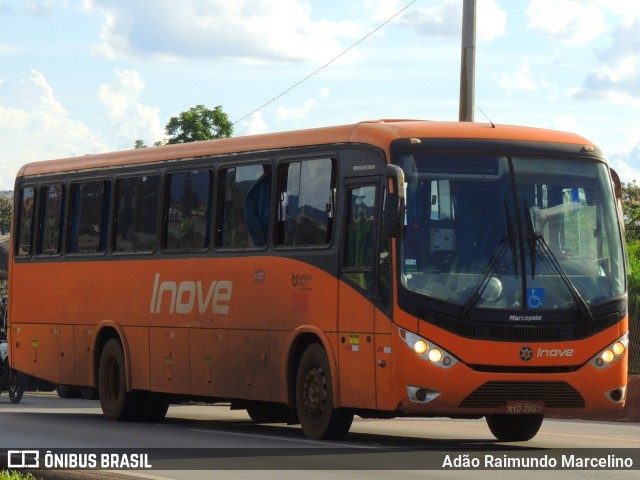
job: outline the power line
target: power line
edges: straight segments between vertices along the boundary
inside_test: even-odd
[[[343,56],[364,41],[406,10],[418,0],[413,0],[378,26],[338,55],[299,81],[265,103],[233,123],[235,125],[250,116],[272,103],[300,85]]]

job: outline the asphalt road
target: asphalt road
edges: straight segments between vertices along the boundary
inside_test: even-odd
[[[39,450],[41,461],[48,450],[60,461],[90,461],[93,454],[99,463],[101,454],[125,452],[130,458],[115,457],[117,462],[142,460],[144,453],[152,469],[45,471],[38,471],[43,478],[145,478],[164,479],[223,478],[330,479],[425,478],[524,479],[557,478],[578,479],[591,478],[636,479],[640,474],[640,424],[600,422],[545,420],[540,432],[532,441],[512,444],[496,442],[483,420],[419,419],[365,420],[357,418],[345,441],[323,442],[307,439],[298,427],[282,425],[257,425],[251,422],[244,411],[231,411],[228,407],[193,404],[172,406],[163,423],[108,422],[102,418],[99,402],[79,399],[60,399],[54,394],[26,394],[20,404],[11,404],[4,392],[0,397],[0,455],[6,455],[9,450]],[[590,462],[612,459],[622,462],[632,458],[634,467],[609,470],[600,468],[555,470],[547,467],[554,461],[572,466],[583,458]],[[504,470],[499,462],[538,462],[538,469]],[[465,461],[479,463],[459,470],[448,466]]]

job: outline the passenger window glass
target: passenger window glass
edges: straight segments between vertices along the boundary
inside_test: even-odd
[[[157,246],[157,215],[159,204],[159,191],[160,181],[158,175],[149,175],[140,177],[124,178],[116,181],[115,202],[115,242],[114,249],[118,252],[152,252]]]
[[[167,205],[165,215],[166,221],[165,240],[167,249],[192,250],[199,250],[208,247],[208,240],[210,209],[211,172],[205,170],[176,173],[168,176],[168,186]]]
[[[235,167],[222,170],[219,177],[218,225],[217,240],[217,246],[225,248],[245,248],[266,246],[269,236],[271,200],[271,166],[262,164]]]
[[[348,189],[348,210],[346,242],[345,265],[344,275],[363,289],[368,290],[372,288],[372,273],[375,215],[375,200],[376,188],[371,186]]]
[[[277,244],[291,246],[302,246],[325,245],[330,243],[333,231],[333,217],[335,198],[335,162],[328,158],[286,163],[280,166],[278,178],[279,212],[279,222]]]
[[[40,195],[42,207],[40,217],[40,238],[38,254],[47,255],[54,255],[59,254],[61,250],[62,234],[62,220],[64,201],[64,186],[61,184],[52,184],[54,185],[45,186],[40,189]]]
[[[70,194],[68,249],[69,253],[79,253],[88,254],[106,251],[108,227],[107,229],[109,205],[110,182],[100,181],[94,181],[71,185]]]
[[[32,187],[27,187],[22,189],[20,198],[19,223],[19,231],[17,237],[16,249],[19,256],[25,256],[31,254],[32,250],[33,234],[34,209],[35,197],[35,189]]]

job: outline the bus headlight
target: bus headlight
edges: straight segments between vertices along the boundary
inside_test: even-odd
[[[628,332],[601,351],[589,362],[597,368],[605,368],[614,363],[625,356],[628,346]]]
[[[423,340],[419,340],[417,341],[416,341],[413,347],[415,352],[419,355],[421,355],[427,352],[429,348],[429,346],[427,342]]]
[[[414,353],[424,360],[436,366],[443,368],[448,368],[458,363],[458,360],[452,355],[445,350],[431,342],[421,337],[406,330],[400,328],[399,331],[400,336]]]

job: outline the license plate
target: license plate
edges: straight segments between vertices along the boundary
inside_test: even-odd
[[[504,413],[511,414],[538,414],[543,412],[544,408],[544,402],[540,401],[509,401],[505,406]]]

